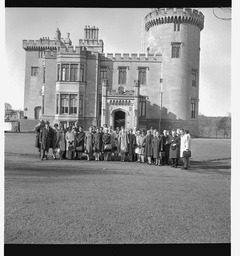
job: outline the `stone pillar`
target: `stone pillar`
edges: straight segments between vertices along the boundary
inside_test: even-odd
[[[139,123],[139,91],[140,89],[139,80],[134,80],[134,127],[138,127]]]
[[[107,123],[107,80],[103,80],[102,83],[102,108],[101,113],[102,111],[101,118],[101,126],[102,126]]]

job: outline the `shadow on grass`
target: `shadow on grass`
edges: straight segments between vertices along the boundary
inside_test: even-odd
[[[205,174],[209,174],[213,173],[227,175],[231,175],[231,164],[225,161],[226,162],[216,161],[192,161],[191,163],[191,167],[189,171],[194,172]]]

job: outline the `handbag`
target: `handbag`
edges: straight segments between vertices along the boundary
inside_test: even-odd
[[[112,145],[111,144],[108,144],[104,145],[104,150],[107,151],[108,151],[112,150]]]
[[[183,157],[191,157],[191,151],[189,150],[187,151],[183,151]]]
[[[75,149],[74,145],[69,145],[68,148],[69,151],[74,151]]]
[[[136,146],[135,151],[136,154],[140,154],[140,149],[141,148],[137,147]]]
[[[83,146],[81,145],[82,146],[77,146],[76,149],[76,151],[83,152],[84,150]]]
[[[165,153],[166,152],[162,151],[160,152],[159,153],[160,158],[161,157],[165,157]]]

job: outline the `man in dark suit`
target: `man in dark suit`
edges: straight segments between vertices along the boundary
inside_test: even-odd
[[[53,130],[50,126],[48,121],[45,122],[45,127],[43,127],[40,133],[41,149],[41,160],[43,160],[43,158],[47,158],[45,159],[48,160],[48,156],[47,155],[50,147],[52,143],[54,131]]]
[[[164,129],[162,137],[163,143],[163,151],[165,152],[165,156],[161,158],[162,165],[169,165],[169,152],[170,148],[169,135],[167,135],[167,131],[165,130]]]

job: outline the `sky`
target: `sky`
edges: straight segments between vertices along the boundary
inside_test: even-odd
[[[141,52],[141,33],[143,18],[152,10],[149,8],[5,8],[5,76],[7,83],[4,95],[4,101],[10,103],[14,109],[24,109],[24,85],[25,51],[22,47],[22,40],[29,39],[37,40],[42,37],[48,37],[54,40],[56,28],[59,28],[64,38],[69,34],[74,46],[78,44],[78,40],[83,38],[84,29],[85,25],[95,26],[99,28],[99,39],[104,40],[104,53],[136,53]],[[213,13],[213,8],[194,8],[201,11],[205,17],[205,23],[204,28],[201,32],[200,47],[200,51],[199,112],[207,116],[224,116],[231,111],[231,21],[226,21],[216,18]],[[216,15],[223,17],[229,17],[228,13],[223,11],[218,8],[214,8]]]

